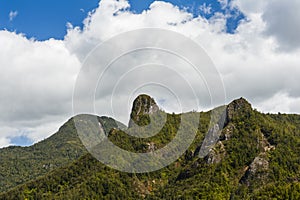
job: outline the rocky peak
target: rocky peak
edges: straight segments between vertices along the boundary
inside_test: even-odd
[[[269,170],[269,160],[267,154],[264,152],[262,152],[256,157],[255,158],[250,165],[245,168],[245,173],[243,177],[241,178],[240,183],[244,183],[245,184],[249,187],[250,185],[251,187],[254,182],[258,182],[262,184],[260,185],[263,185],[267,183],[267,181]]]
[[[147,125],[150,121],[149,115],[154,113],[158,111],[159,109],[159,108],[153,98],[145,94],[141,94],[143,95],[140,95],[134,100],[132,109],[130,117],[129,127],[131,127],[133,120],[137,125],[142,126]]]
[[[240,115],[248,114],[252,111],[252,107],[250,103],[245,99],[241,97],[240,99],[237,99],[230,103],[227,107],[227,117],[230,122],[235,116]]]

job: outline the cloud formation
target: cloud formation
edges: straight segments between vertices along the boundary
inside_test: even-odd
[[[262,18],[266,23],[266,27],[265,34],[270,36],[274,36],[277,40],[279,42],[280,46],[283,51],[288,50],[300,49],[300,37],[299,39],[300,31],[300,15],[299,11],[300,7],[300,1],[296,0],[292,0],[283,4],[281,0],[270,0],[266,6],[267,8],[263,14]]]
[[[300,25],[299,18],[300,20],[300,15],[298,11],[300,8],[300,2],[296,0],[292,0],[288,2],[285,2],[281,0],[259,1],[242,0],[236,0],[231,4],[238,6],[242,12],[246,14],[251,21],[251,16],[255,15],[259,15],[265,24],[263,32],[267,37],[272,37],[278,42],[278,46],[279,50],[286,51],[291,51],[296,50],[300,48],[300,41],[299,37],[300,31]]]
[[[1,93],[0,100],[1,104],[0,109],[0,113],[6,113],[0,116],[1,137],[5,138],[17,136],[22,132],[26,131],[30,138],[36,141],[52,134],[58,127],[47,129],[48,123],[59,122],[70,116],[71,112],[72,88],[76,79],[76,76],[80,68],[80,63],[77,58],[68,51],[63,41],[50,40],[42,42],[26,39],[24,36],[6,31],[0,31],[0,53],[1,57],[0,62],[1,69],[0,78],[0,89]],[[44,133],[32,133],[38,130],[38,127],[45,127]]]
[[[268,2],[241,0],[230,1],[231,7],[237,8],[243,12],[247,19],[242,22],[234,34],[226,34],[226,16],[217,13],[209,20],[199,17],[194,18],[192,14],[169,3],[159,1],[152,4],[149,9],[140,14],[136,14],[129,11],[129,3],[125,0],[101,0],[97,9],[90,13],[85,20],[83,29],[69,25],[68,32],[64,40],[50,40],[42,42],[26,38],[22,35],[6,31],[0,31],[0,66],[1,70],[0,79],[0,112],[5,114],[0,116],[1,133],[0,146],[5,146],[11,143],[10,138],[24,134],[36,142],[50,135],[65,121],[72,115],[72,93],[76,78],[81,66],[89,52],[98,45],[112,37],[124,32],[141,28],[160,28],[175,31],[192,39],[204,48],[215,64],[222,77],[227,96],[226,104],[235,98],[244,96],[260,110],[266,112],[287,112],[300,113],[300,88],[298,82],[300,73],[299,64],[300,31],[299,27],[300,15],[295,11],[300,9],[298,1],[294,0],[288,3],[283,1],[275,0]],[[124,87],[117,88],[115,95],[115,110],[126,109],[118,117],[124,120],[129,111],[132,98],[136,93],[127,94],[125,85],[120,85]],[[103,91],[96,94],[97,109],[98,113],[110,114],[108,106],[110,104],[109,89]],[[166,91],[158,89],[153,94],[159,102],[169,105],[168,110],[176,109],[178,105],[171,95],[163,96]],[[176,68],[180,68],[179,63],[167,56],[155,58],[157,62],[165,63]],[[129,56],[120,61],[124,66],[128,63],[134,64],[137,57]],[[141,52],[135,55],[140,59],[149,59],[149,53]],[[115,77],[119,70],[112,70],[107,73],[108,79]],[[136,44],[143,42],[143,36],[135,39]],[[192,77],[189,70],[186,70],[186,77]],[[228,6],[228,1],[221,1],[224,6]],[[202,108],[210,108],[207,102]],[[144,91],[154,91],[145,87]],[[186,99],[187,103],[191,96],[187,95]],[[113,86],[116,82],[106,83]],[[167,75],[161,74],[162,79]],[[181,89],[179,83],[177,89]]]
[[[18,11],[10,11],[9,16],[9,21],[11,21],[11,22],[17,17],[18,13]]]

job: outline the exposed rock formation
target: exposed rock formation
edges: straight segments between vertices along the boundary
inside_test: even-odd
[[[253,161],[247,169],[244,175],[240,181],[240,182],[245,184],[249,187],[253,183],[258,183],[263,184],[266,182],[268,174],[269,166],[269,161],[266,153],[264,152],[262,153],[260,153]]]
[[[140,95],[134,100],[129,123],[129,127],[131,127],[134,123],[140,126],[142,126],[147,125],[150,121],[149,115],[155,113],[159,110],[159,108],[154,100],[154,99],[147,95],[143,94],[141,95]]]
[[[148,152],[154,152],[157,148],[154,142],[149,142],[151,143],[147,143],[148,148]]]
[[[201,148],[199,152],[199,157],[202,158],[206,156],[211,150],[215,145],[216,143],[219,139],[220,133],[220,129],[218,125],[219,124],[215,124],[212,128],[210,128],[201,146]]]
[[[273,150],[275,150],[275,146],[271,145],[268,141],[263,133],[261,133],[260,137],[256,140],[258,140],[258,148],[259,148],[261,152],[267,152]]]
[[[220,141],[213,147],[215,148],[210,149],[208,154],[205,158],[206,162],[209,164],[215,164],[220,163],[225,156],[226,155],[226,151],[224,146],[222,142]]]
[[[235,100],[227,106],[227,120],[228,122],[233,120],[236,116],[241,115],[245,116],[249,115],[249,114],[252,109],[251,104],[244,99],[245,98],[241,98],[236,100]]]
[[[235,128],[235,125],[231,123],[229,123],[223,130],[220,136],[220,140],[223,141],[223,140],[227,141],[225,140],[230,140],[231,137]]]

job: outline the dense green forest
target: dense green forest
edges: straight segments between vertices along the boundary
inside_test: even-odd
[[[76,160],[87,152],[77,135],[74,124],[73,118],[65,123],[56,133],[47,139],[40,142],[29,147],[25,147],[13,146],[1,149],[0,152],[0,192],[4,192],[6,190],[30,180],[34,179],[47,173],[58,167],[64,166]],[[107,130],[117,126],[115,120],[107,117],[99,117],[99,121],[106,122],[107,126],[104,128]]]
[[[0,150],[1,164],[0,173],[2,193],[0,195],[0,199],[269,199],[300,199],[300,116],[283,114],[263,114],[253,109],[245,99],[241,98],[234,101],[225,107],[226,117],[224,124],[220,125],[220,133],[218,139],[205,157],[199,157],[199,152],[206,136],[213,127],[210,123],[212,111],[197,113],[199,124],[196,136],[192,144],[184,154],[170,165],[157,171],[145,173],[129,173],[121,172],[104,165],[84,150],[80,141],[76,135],[73,120],[69,121],[53,136],[37,144],[27,148],[11,147]],[[187,129],[191,126],[189,118],[182,119],[180,114],[167,114],[158,108],[153,99],[144,95],[137,98],[133,106],[130,123],[127,131],[144,131],[134,124],[133,121],[140,126],[145,126],[150,123],[152,115],[157,115],[160,120],[166,115],[166,120],[157,135],[147,138],[139,138],[126,134],[125,125],[120,129],[118,123],[110,118],[97,118],[101,124],[108,124],[104,128],[110,141],[122,148],[134,152],[149,152],[164,147],[175,137],[180,125]],[[50,163],[54,166],[46,169],[42,166]],[[162,120],[154,122],[159,124]],[[103,123],[104,119],[108,123]]]

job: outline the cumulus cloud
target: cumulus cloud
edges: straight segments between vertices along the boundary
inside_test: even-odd
[[[178,32],[184,34],[190,38],[194,38],[200,34],[208,31],[216,34],[222,32],[225,28],[226,21],[224,16],[218,14],[209,21],[200,17],[194,19],[191,14],[180,9],[169,3],[161,2],[155,2],[151,5],[149,10],[145,11],[140,14],[131,13],[128,9],[128,5],[126,1],[116,1],[111,7],[111,1],[101,1],[99,7],[86,21],[86,28],[82,31],[77,28],[70,29],[66,38],[66,42],[70,50],[75,50],[75,54],[83,60],[90,50],[98,44],[114,36],[124,32],[141,28],[162,28]],[[102,113],[112,114],[106,105],[111,102],[109,99],[105,100],[111,91],[110,85],[114,86],[118,80],[118,74],[126,73],[133,66],[137,66],[142,64],[155,63],[170,66],[175,70],[181,74],[189,74],[184,78],[190,81],[194,85],[198,84],[198,92],[203,91],[200,87],[204,88],[201,78],[192,76],[195,74],[190,67],[176,59],[161,53],[145,51],[120,60],[111,67],[117,66],[115,70],[106,71],[108,78],[104,83],[107,85],[96,97],[100,99],[97,106]],[[119,111],[123,109],[124,112],[113,115],[120,120],[127,124],[129,115],[130,105],[124,109],[124,101],[126,103],[130,94],[129,87],[134,90],[134,86],[142,85],[138,78],[142,79],[141,81],[149,80],[164,80],[167,73],[168,75],[168,80],[176,80],[166,68],[161,67],[161,71],[157,73],[148,73],[144,70],[134,74],[131,79],[126,79],[119,89],[117,95],[118,102],[115,111]],[[128,40],[127,38],[119,42],[117,48],[123,48],[134,49],[137,45],[147,42],[147,30],[136,37]],[[175,98],[171,96],[166,96],[167,90],[156,95],[168,100],[169,105],[176,105],[168,110],[179,111],[178,106]],[[170,43],[168,48],[178,49],[178,40],[174,38],[174,42]],[[177,81],[172,81],[178,85],[176,86],[177,91],[186,91],[182,86],[177,77]],[[196,99],[189,94],[182,100],[188,104],[189,100]],[[156,36],[157,40],[152,43],[160,43],[160,39],[163,38],[163,34]],[[200,99],[205,103],[202,107],[207,107],[210,102],[206,99]],[[185,107],[184,111],[197,109],[195,106]],[[202,93],[202,96],[208,97],[208,94]],[[181,44],[181,48],[184,48],[184,44]],[[79,37],[81,42],[77,41]],[[188,54],[192,55],[193,51]],[[219,100],[218,103],[223,103]]]
[[[235,0],[232,4],[237,6],[248,16],[250,20],[252,15],[256,14],[260,15],[265,24],[264,34],[268,37],[273,37],[277,40],[278,44],[278,49],[284,51],[291,51],[299,49],[300,45],[300,40],[298,36],[300,35],[300,15],[298,11],[300,8],[300,2],[296,0],[292,0],[287,2],[280,0],[260,1],[242,0]]]
[[[292,0],[284,3],[280,0],[272,0],[268,1],[267,8],[263,14],[263,18],[266,23],[266,28],[265,33],[270,36],[274,36],[277,39],[281,46],[281,49],[286,50],[292,50],[300,48],[300,37],[299,39],[300,31],[300,15],[299,11],[300,7],[300,1],[296,0]]]
[[[65,121],[72,115],[72,90],[81,65],[87,56],[96,46],[118,34],[141,28],[160,28],[174,31],[182,34],[192,39],[204,48],[215,64],[222,77],[227,96],[226,104],[235,98],[244,96],[260,110],[267,112],[300,112],[299,102],[300,96],[300,88],[298,82],[300,71],[298,67],[300,61],[298,48],[300,43],[294,34],[299,35],[299,15],[289,10],[292,6],[297,8],[298,4],[295,0],[288,2],[273,0],[269,4],[261,1],[239,0],[231,1],[232,7],[236,6],[246,15],[246,19],[240,24],[235,34],[226,34],[226,16],[217,13],[209,20],[199,17],[194,18],[192,14],[169,3],[163,2],[154,2],[149,9],[138,14],[129,11],[130,4],[125,0],[101,0],[97,9],[90,13],[85,20],[83,30],[68,24],[68,32],[63,41],[51,40],[41,42],[28,39],[21,35],[6,31],[0,31],[0,65],[2,73],[0,75],[0,111],[5,114],[0,117],[1,130],[0,145],[4,146],[10,144],[10,135],[18,136],[21,130],[27,130],[29,138],[38,141],[53,133]],[[132,101],[134,96],[141,92],[150,93],[165,105],[170,105],[167,110],[177,109],[178,105],[173,94],[157,86],[139,88],[134,85],[141,86],[141,79],[148,80],[157,78],[163,80],[166,75],[173,84],[174,89],[185,91],[180,82],[176,81],[176,74],[165,68],[165,72],[152,77],[150,69],[155,70],[155,65],[143,70],[136,70],[122,77],[122,73],[128,71],[129,67],[152,62],[164,64],[172,67],[194,84],[200,79],[195,78],[187,65],[179,60],[162,53],[158,55],[144,51],[120,58],[107,72],[105,84],[98,86],[96,93],[96,105],[98,114],[110,114],[126,122]],[[146,35],[141,35],[132,41],[123,41],[118,48],[133,47],[142,43]],[[207,99],[203,101],[203,109],[208,109],[210,105]],[[188,102],[193,97],[186,92],[184,101]],[[228,6],[228,1],[221,1],[224,6]],[[108,95],[114,90],[113,99]],[[189,102],[185,110],[191,109]],[[110,112],[112,103],[114,112]],[[117,88],[111,88],[118,83]],[[279,13],[278,8],[282,8]]]
[[[10,11],[9,16],[9,20],[12,21],[17,17],[18,13],[18,11]]]
[[[77,58],[68,51],[63,41],[50,40],[43,42],[36,41],[27,39],[22,35],[6,31],[1,31],[0,34],[0,67],[1,71],[0,78],[0,112],[5,114],[1,115],[0,124],[1,127],[12,127],[10,128],[29,130],[41,125],[46,126],[54,120],[61,119],[71,115],[72,89],[78,72],[80,68],[80,64]],[[0,136],[5,137],[10,136],[12,131],[2,131]],[[41,133],[41,138],[48,136],[52,133],[47,128],[48,133]]]
[[[229,101],[240,96],[245,96],[255,103],[258,103],[272,97],[277,91],[287,91],[292,95],[299,95],[299,89],[296,82],[299,73],[297,66],[299,60],[297,51],[287,53],[276,51],[280,44],[274,37],[270,37],[265,34],[268,28],[268,24],[263,17],[263,11],[269,8],[265,4],[261,3],[251,4],[246,1],[233,2],[233,6],[237,6],[247,14],[247,19],[238,28],[237,33],[232,35],[224,33],[226,21],[226,16],[216,15],[209,21],[200,17],[194,18],[188,13],[177,8],[168,3],[160,2],[156,2],[152,4],[151,9],[140,14],[133,14],[128,11],[128,5],[125,1],[115,2],[114,6],[108,6],[110,1],[102,1],[98,10],[90,16],[86,22],[87,29],[80,31],[77,28],[70,30],[66,40],[68,44],[74,45],[75,38],[84,38],[89,41],[100,42],[113,35],[138,28],[149,27],[158,27],[173,30],[181,33],[193,39],[203,46],[216,64],[223,77]],[[88,42],[76,43],[83,46],[74,49],[86,49]],[[77,54],[80,58],[82,52]],[[162,18],[160,13],[164,13]]]
[[[243,0],[235,0],[231,1],[232,6],[237,6],[239,9],[240,10],[250,18],[252,17],[250,15],[253,13],[261,13],[265,10],[265,6],[267,3],[267,1],[261,1]]]
[[[278,92],[280,93],[276,93],[275,95],[263,102],[258,104],[257,105],[258,110],[260,110],[264,112],[277,113],[277,112],[288,113],[294,113],[299,114],[299,112],[295,112],[300,110],[300,97],[293,97],[286,93]]]

